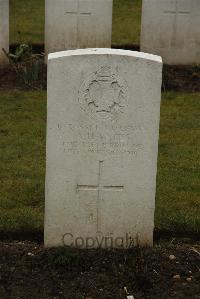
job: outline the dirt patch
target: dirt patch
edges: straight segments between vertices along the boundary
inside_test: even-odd
[[[5,68],[1,67],[0,68],[0,90],[4,90],[6,89],[11,90],[15,89],[24,90],[41,90],[46,89],[47,79],[47,70],[46,65],[43,65],[42,70],[39,75],[40,76],[40,80],[34,81],[27,83],[25,81],[21,75],[16,73],[16,72],[13,68],[9,66]]]
[[[172,90],[186,92],[200,92],[200,65],[186,66],[174,66],[164,65],[163,74],[163,90],[167,91]],[[47,69],[45,64],[44,64],[41,71],[39,80],[32,82],[28,84],[24,82],[23,77],[16,73],[11,66],[6,68],[0,68],[0,89],[18,89],[27,90],[32,89],[30,90],[39,89],[46,89],[47,81],[46,83],[47,75]],[[125,45],[121,46],[115,45],[112,48],[130,50],[135,51],[139,51],[139,45]],[[41,45],[32,45],[33,53],[44,53],[44,45],[40,44]],[[12,45],[10,48],[11,52],[15,52],[17,45]]]
[[[192,66],[173,66],[165,65],[163,71],[163,89],[166,90],[171,90],[187,92],[200,92],[200,66],[196,65]]]
[[[157,246],[153,249],[130,249],[126,251],[114,250],[107,251],[99,250],[90,250],[86,251],[67,248],[45,249],[40,245],[28,242],[2,242],[0,245],[0,298],[27,298],[82,299],[113,298],[118,299],[127,298],[128,295],[133,295],[135,299],[140,298],[200,298],[200,243],[187,245],[182,244]]]

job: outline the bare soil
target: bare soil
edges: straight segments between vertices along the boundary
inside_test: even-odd
[[[163,89],[167,91],[172,90],[184,92],[200,92],[200,66],[174,66],[164,65],[163,74]]]
[[[186,92],[200,92],[200,65],[184,66],[174,66],[164,65],[163,72],[163,90],[167,91],[172,90]],[[32,89],[30,90],[39,89],[46,89],[47,69],[45,63],[42,68],[42,72],[41,73],[38,80],[34,82],[29,82],[29,84],[25,83],[23,79],[20,75],[15,72],[11,66],[4,68],[0,67],[0,89],[23,89],[27,90]],[[139,51],[139,45],[128,45],[118,46],[116,45],[112,48],[122,48],[126,50],[130,50]],[[33,48],[33,53],[44,53],[44,45],[33,45],[32,50]],[[11,52],[15,51],[17,45],[11,45]]]
[[[15,71],[11,66],[5,67],[0,67],[0,90],[12,90],[16,89],[23,90],[42,90],[46,89],[47,73],[47,69],[45,64],[42,71],[39,76],[39,80],[26,83],[21,75],[15,72]]]
[[[17,242],[0,242],[0,298],[7,299],[25,298],[50,299],[74,299],[112,299],[125,299],[129,295],[133,295],[135,299],[140,298],[189,298],[200,299],[200,243],[190,244],[183,244],[156,246],[152,249],[145,249],[113,250],[106,251],[102,250],[81,250],[68,248],[46,249],[36,243],[15,241]]]

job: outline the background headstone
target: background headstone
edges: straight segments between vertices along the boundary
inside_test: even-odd
[[[46,54],[64,50],[81,48],[102,47],[111,47],[112,22],[112,12],[113,0],[61,0],[57,1],[53,0],[45,0],[46,23],[45,26],[45,40]]]
[[[141,51],[156,54],[162,56],[164,63],[171,64],[185,64],[200,63],[200,0],[143,0],[142,19],[141,44]]]
[[[8,60],[2,50],[3,47],[8,53],[9,49],[9,0],[0,0],[0,65],[2,65],[8,63]]]
[[[106,49],[88,49],[82,50],[68,51],[50,54],[48,64],[48,100],[47,145],[46,190],[45,230],[45,246],[70,245],[84,247],[98,247],[99,243],[104,247],[112,246],[117,248],[121,243],[123,237],[124,246],[128,246],[130,240],[141,245],[152,245],[153,238],[158,139],[160,108],[162,63],[160,57],[137,52]]]

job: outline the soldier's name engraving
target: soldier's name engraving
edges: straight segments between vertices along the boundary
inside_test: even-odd
[[[63,143],[64,152],[72,153],[76,154],[82,151],[90,153],[117,154],[126,153],[132,155],[136,155],[138,151],[142,150],[143,147],[141,143],[140,137],[143,130],[142,126],[132,124],[126,125],[118,125],[120,124],[112,125],[103,125],[103,127],[98,125],[88,124],[77,124],[61,123],[57,125],[57,129],[63,131],[65,137]]]
[[[144,127],[142,125],[138,124],[137,125],[133,123],[133,124],[124,125],[120,124],[112,124],[104,123],[103,126],[101,126],[97,124],[82,124],[84,123],[77,124],[73,124],[66,122],[60,122],[59,124],[58,122],[57,128],[62,130],[62,129],[66,131],[74,131],[78,132],[78,131],[82,132],[86,131],[87,132],[92,132],[96,134],[97,132],[103,136],[104,135],[106,134],[102,133],[101,132],[103,127],[104,132],[107,131],[108,131],[112,134],[118,134],[138,132],[142,132],[144,129]]]

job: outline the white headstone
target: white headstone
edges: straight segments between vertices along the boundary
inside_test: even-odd
[[[4,48],[8,53],[9,49],[9,0],[0,0],[0,65],[2,65],[8,63],[8,60],[2,50]]]
[[[119,50],[105,49],[87,49],[61,52],[49,54],[48,67],[48,102],[47,135],[46,197],[45,224],[45,246],[69,245],[77,247],[99,247],[120,246],[123,239],[123,246],[128,247],[131,240],[134,245],[152,245],[153,237],[156,178],[160,107],[162,62],[160,57],[143,53]]]
[[[200,0],[143,0],[142,19],[141,46],[141,51],[161,55],[165,64],[185,64],[200,63]]]
[[[112,19],[112,10],[113,0],[61,0],[57,1],[53,0],[45,0],[46,5],[45,12],[46,10],[45,39],[46,54],[58,51],[81,48],[102,47],[111,47]]]

